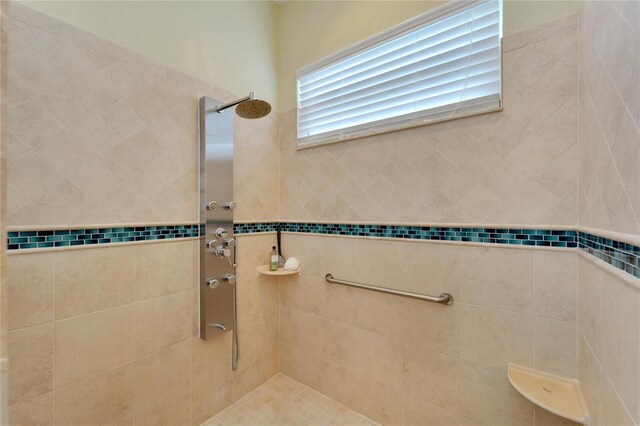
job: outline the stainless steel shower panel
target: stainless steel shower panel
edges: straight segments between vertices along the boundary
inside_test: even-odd
[[[220,102],[204,96],[199,103],[200,147],[200,222],[201,229],[200,244],[200,276],[199,280],[200,302],[200,337],[206,340],[218,335],[234,330],[234,295],[236,260],[236,246],[233,231],[233,216],[235,205],[233,198],[233,110],[218,112],[215,108]]]

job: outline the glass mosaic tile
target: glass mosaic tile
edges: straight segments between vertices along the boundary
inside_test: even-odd
[[[263,223],[239,223],[234,225],[234,233],[238,235],[278,231],[327,235],[337,235],[417,240],[446,241],[544,247],[576,248],[590,254],[635,277],[640,278],[640,247],[631,244],[572,230],[458,227],[415,226],[403,225],[308,223],[296,222],[265,222]],[[131,227],[76,229],[64,230],[12,231],[8,233],[7,250],[17,250],[117,243],[153,240],[188,238],[201,236],[201,225],[174,225]]]
[[[14,231],[8,232],[8,250],[20,250],[38,248],[44,248],[89,245],[151,240],[199,237],[199,225],[168,225],[166,226],[126,227],[113,228],[60,230]]]

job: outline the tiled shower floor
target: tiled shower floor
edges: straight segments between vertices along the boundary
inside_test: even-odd
[[[344,426],[367,425],[376,425],[378,424],[326,396],[282,374],[278,374],[265,383],[254,390],[207,421],[201,426],[272,425],[284,426],[305,425],[340,425]]]

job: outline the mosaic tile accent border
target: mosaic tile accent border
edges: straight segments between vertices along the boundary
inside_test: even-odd
[[[238,235],[244,234],[266,232],[276,232],[281,223],[275,222],[265,222],[263,223],[244,223],[234,224],[234,234]]]
[[[640,246],[636,246],[626,243],[586,233],[579,232],[578,237],[579,249],[586,252],[607,263],[640,279]]]
[[[522,229],[506,228],[440,227],[396,225],[354,224],[337,224],[303,223],[284,222],[280,224],[282,232],[293,232],[338,235],[408,239],[486,243],[533,246],[573,248],[577,248],[577,231],[567,230]]]
[[[359,236],[419,240],[445,241],[499,244],[542,247],[577,248],[590,254],[635,277],[640,279],[640,247],[630,244],[574,230],[559,230],[503,228],[447,227],[396,225],[311,223],[287,222],[266,222],[264,223],[244,223],[234,224],[234,233],[238,235],[278,231],[328,235]],[[52,248],[156,240],[198,237],[201,233],[197,224],[178,225],[80,229],[62,230],[14,231],[8,233],[8,250],[21,250],[39,248]]]
[[[486,243],[543,247],[578,248],[635,277],[640,279],[640,247],[630,244],[586,233],[568,230],[523,229],[507,228],[440,227],[430,227],[399,225],[354,224],[304,223],[293,222],[283,222],[266,224],[236,224],[237,234],[257,232],[275,232],[279,226],[281,231],[313,234],[357,236],[425,240]]]
[[[143,241],[199,237],[199,225],[167,225],[161,226],[126,227],[59,230],[13,231],[8,232],[8,250],[19,250],[41,248],[47,248],[77,246]]]

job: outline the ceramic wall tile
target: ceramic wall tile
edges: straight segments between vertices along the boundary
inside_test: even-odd
[[[633,172],[640,163],[639,98],[637,81],[640,75],[640,58],[635,49],[628,49],[627,46],[636,45],[640,41],[637,26],[631,23],[639,18],[637,9],[626,15],[621,8],[603,1],[590,2],[581,13],[580,50],[581,87],[580,96],[580,143],[582,147],[578,160],[581,189],[578,194],[580,199],[579,224],[587,226],[636,235],[640,232],[637,174]]]
[[[10,420],[13,424],[29,426],[40,426],[53,424],[53,392],[49,392],[33,399],[22,403],[18,403],[13,405],[8,408]]]
[[[251,318],[241,318],[244,333],[258,343],[243,346],[243,372],[231,374],[229,339],[203,343],[198,337],[197,250],[194,241],[31,254],[10,258],[11,304],[9,318],[15,338],[11,348],[19,352],[33,347],[31,355],[14,355],[16,372],[25,371],[10,384],[11,416],[15,424],[123,424],[136,423],[200,423],[280,370],[277,344],[278,282],[270,282],[270,289],[258,287],[254,273],[271,244],[271,237],[247,236],[239,246],[244,268],[237,273],[242,284],[238,304],[249,304],[258,310]],[[9,45],[3,69],[3,94],[8,80],[11,96],[3,102],[10,127],[2,138],[10,140],[8,223],[14,225],[66,226],[155,222],[197,223],[197,99],[205,94],[228,102],[234,95],[149,60],[114,44],[13,2],[3,10],[3,50]],[[235,127],[238,165],[236,185],[239,218],[245,220],[278,219],[278,117],[275,113],[260,121],[237,120]],[[213,389],[192,366],[211,366],[210,352],[195,351],[202,347],[215,348],[220,364]],[[49,337],[32,334],[40,330],[52,330]],[[169,354],[174,347],[184,348],[177,357]],[[257,359],[269,360],[269,369],[257,363]],[[27,371],[22,367],[20,359],[30,362]]]
[[[303,235],[283,235],[285,255],[302,259],[303,275],[283,280],[256,276],[255,267],[262,264],[275,238],[271,234],[239,237],[242,262],[237,273],[243,355],[239,372],[230,372],[230,335],[206,343],[197,337],[196,251],[192,241],[17,256],[9,260],[10,288],[10,327],[16,339],[35,330],[55,330],[51,360],[39,349],[35,369],[10,385],[11,414],[23,424],[51,423],[72,424],[133,423],[177,422],[200,423],[280,370],[384,424],[530,424],[557,421],[538,412],[509,385],[503,368],[510,361],[580,377],[601,424],[638,421],[637,350],[621,350],[629,341],[638,348],[637,294],[577,254]],[[234,182],[240,220],[444,222],[557,225],[577,223],[637,235],[640,177],[635,89],[625,86],[636,73],[638,55],[626,56],[603,48],[633,38],[625,6],[587,2],[577,57],[578,25],[576,17],[505,38],[504,111],[296,152],[294,111],[259,120],[235,122],[237,170]],[[8,187],[9,225],[57,225],[175,221],[197,222],[195,106],[200,95],[229,96],[221,91],[19,5],[12,5],[3,31],[10,34],[7,74],[12,78],[7,108],[9,126]],[[324,283],[327,271],[336,277],[429,294],[452,293],[456,302],[448,307]],[[56,378],[55,390],[46,379],[33,386],[30,377],[47,373]],[[46,343],[48,339],[26,339],[13,350]],[[99,267],[113,261],[125,266],[105,273]],[[595,16],[600,16],[610,31],[596,31]],[[172,366],[168,375],[158,375],[159,366]]]
[[[527,366],[533,366],[533,337],[534,329],[533,318],[526,315],[465,304],[460,304],[460,356],[464,359],[491,366],[498,369],[505,369],[509,362]]]
[[[430,402],[453,412],[458,412],[459,376],[459,363],[458,359],[429,349],[429,345],[419,344],[407,344],[404,348],[404,376],[403,389],[404,393],[416,396],[422,400]]]
[[[55,360],[54,373],[56,387],[60,387],[111,369],[134,359],[134,335],[132,326],[133,322],[133,304],[104,311],[101,311],[56,322],[55,327],[54,356]]]
[[[431,403],[410,395],[406,395],[403,404],[404,415],[403,424],[409,426],[419,426],[417,425],[432,426],[450,424],[458,424],[458,417],[456,413],[449,411]]]
[[[575,223],[576,204],[569,208],[563,203],[576,194],[576,168],[570,165],[577,158],[578,19],[574,16],[549,23],[549,29],[530,37],[517,34],[505,36],[505,43],[519,47],[503,54],[504,111],[389,133],[304,150],[296,151],[296,110],[282,112],[280,119],[280,211],[283,220],[322,221],[347,221],[433,223],[443,222],[524,224],[545,223]]]
[[[579,271],[578,278],[578,325],[580,333],[585,338],[596,355],[602,356],[602,314],[603,272],[597,265],[581,256],[580,255],[578,267]]]
[[[577,373],[576,323],[571,322],[554,320],[541,317],[535,318],[534,333],[534,364],[537,369],[569,377],[575,377]]]
[[[54,365],[53,340],[54,333],[52,324],[45,324],[13,331],[8,334],[8,355],[11,360],[11,368],[8,373],[12,388],[8,400],[9,405],[23,403],[53,391],[53,369]]]
[[[184,394],[163,403],[147,412],[136,415],[135,423],[138,425],[151,426],[161,424],[189,424],[191,417],[190,394]]]
[[[358,387],[359,411],[366,416],[375,421],[382,424],[400,424],[402,421],[402,398],[398,389],[391,386],[386,386],[383,384],[370,382],[365,379],[361,379]]]
[[[400,424],[400,413],[405,424],[433,422],[451,419],[462,424],[534,424],[533,406],[516,392],[506,378],[506,363],[513,362],[573,376],[577,375],[576,323],[575,318],[577,253],[447,244],[425,241],[388,241],[372,238],[317,235],[308,236],[316,251],[311,270],[302,265],[302,276],[281,281],[280,318],[280,361],[283,372],[383,424]],[[394,257],[384,258],[389,251],[402,251],[400,278],[382,285],[425,294],[453,293],[455,302],[451,305],[442,305],[324,282],[324,274],[331,271],[337,277],[365,283],[358,264],[393,265]],[[513,294],[526,301],[527,313],[514,311],[515,304],[484,306],[463,301],[463,280],[480,302],[489,300],[494,293]],[[561,281],[567,286],[560,302],[538,312],[535,308],[534,291],[537,282],[539,294],[545,288]],[[310,249],[302,243],[304,235],[283,234],[282,243],[287,255],[297,256],[296,248],[307,254]],[[539,423],[562,424],[557,417],[540,415]],[[322,335],[318,336],[318,323],[322,323]],[[379,383],[388,387],[384,391],[378,388]],[[502,282],[497,289],[494,281]]]
[[[7,289],[9,301],[7,319],[9,330],[45,323],[53,320],[54,310],[54,256],[51,252],[31,255],[7,257]]]
[[[90,424],[100,425],[119,424],[131,424],[134,420],[134,365],[130,363],[65,387],[56,392],[54,396],[55,412],[55,423],[80,426]]]
[[[160,350],[168,346],[179,343],[189,338],[192,332],[191,317],[191,291],[181,292],[137,302],[134,307],[135,313],[135,343],[136,357],[140,357]]]
[[[231,335],[205,342],[198,337],[198,296],[191,278],[191,269],[198,266],[198,254],[194,242],[175,241],[137,246],[61,251],[56,254],[36,253],[9,257],[16,272],[28,265],[39,283],[52,286],[55,273],[80,267],[77,274],[61,274],[58,284],[71,283],[74,276],[84,282],[100,282],[103,272],[100,265],[106,265],[123,255],[122,266],[134,262],[131,268],[107,268],[119,283],[128,283],[132,290],[135,271],[150,271],[149,257],[161,264],[176,258],[188,267],[162,287],[162,293],[187,285],[187,289],[77,316],[55,320],[52,315],[42,319],[39,325],[17,328],[11,332],[10,353],[12,369],[20,377],[10,381],[11,417],[25,424],[50,423],[55,409],[57,420],[66,424],[131,422],[135,405],[137,422],[171,421],[178,418],[191,420],[189,405],[193,403],[193,418],[203,421],[279,371],[278,327],[278,283],[268,280],[239,293],[239,305],[258,294],[250,315],[241,317],[242,363],[248,363],[239,375],[231,372]],[[247,235],[240,237],[240,255],[248,264],[239,273],[239,285],[256,281],[255,270],[272,243],[270,235]],[[85,410],[70,411],[74,404],[86,404],[80,400],[88,389],[100,396],[96,402],[88,401]],[[315,343],[296,331],[296,338],[302,347],[314,352]],[[305,356],[301,352],[295,367],[304,372]],[[130,377],[120,372],[122,364],[133,365]],[[61,255],[66,269],[54,268],[56,257]],[[228,389],[227,396],[209,400],[222,389]],[[172,382],[165,386],[152,381],[158,378]],[[135,256],[136,250],[146,254],[148,248],[150,256]],[[86,296],[104,294],[95,289]],[[135,381],[137,391],[135,399],[131,387]],[[35,302],[26,302],[25,307],[38,306]],[[87,264],[97,264],[96,268],[85,269]],[[322,327],[312,334],[322,336]],[[16,284],[29,285],[16,279]],[[336,360],[342,356],[336,351]]]
[[[630,413],[625,406],[624,402],[620,398],[613,385],[608,379],[605,373],[601,372],[601,396],[600,417],[601,423],[606,425],[610,424],[621,425],[631,425],[635,424]]]
[[[164,403],[189,392],[190,380],[189,374],[191,366],[191,343],[186,341],[181,343],[168,347],[156,353],[137,359],[135,365],[135,376],[136,390],[135,403],[136,409],[143,413],[148,412],[155,407],[161,408]],[[172,367],[167,369],[168,364]]]
[[[603,283],[602,310],[602,353],[600,358],[603,368],[634,421],[640,418],[640,291],[612,274],[605,272]]]
[[[578,336],[578,376],[581,382],[581,388],[586,404],[588,408],[591,420],[594,425],[600,425],[600,421],[601,393],[600,395],[601,366],[586,340],[583,336]]]
[[[460,415],[482,424],[527,425],[533,425],[533,405],[516,391],[509,382],[503,368],[496,369],[465,361],[461,361],[460,370]]]
[[[109,248],[79,251],[62,251],[55,254],[55,297],[56,319],[62,319],[132,303],[133,299],[134,247],[111,247]]]
[[[186,290],[193,288],[195,275],[199,275],[199,271],[194,269],[191,259],[195,257],[193,251],[195,247],[192,242],[186,241],[167,244],[158,244],[140,245],[135,248],[136,263],[135,298],[138,301],[149,298]]]
[[[320,388],[323,393],[346,406],[355,410],[359,410],[358,399],[358,376],[352,368],[345,367],[325,361],[323,364]]]
[[[329,363],[345,367],[349,369],[355,369],[357,364],[358,344],[358,329],[354,327],[338,322],[327,319],[323,319],[323,358]]]
[[[635,235],[639,233],[638,210],[638,178],[639,150],[637,84],[640,62],[635,48],[629,56],[625,46],[637,44],[639,32],[633,23],[639,17],[637,8],[627,8],[622,4],[595,1],[586,3],[581,13],[580,50],[580,119],[579,126],[580,144],[578,167],[580,189],[578,196],[580,225]],[[638,422],[638,346],[635,342],[640,338],[635,314],[638,298],[637,291],[602,269],[603,267],[589,260],[581,258],[579,264],[579,278],[578,321],[582,342],[580,353],[580,379],[589,383],[587,395],[596,407],[596,423],[605,424]],[[632,318],[621,321],[625,311]]]
[[[572,253],[567,253],[536,251],[534,255],[534,310],[536,315],[568,321],[576,321],[576,307],[578,260],[578,256]]]
[[[13,4],[6,10],[4,32],[11,41],[3,71],[12,95],[6,111],[8,124],[5,134],[24,147],[9,158],[7,179],[16,190],[9,193],[9,205],[23,205],[9,212],[9,225],[71,225],[79,223],[121,223],[197,221],[197,177],[194,171],[197,159],[197,104],[201,95],[230,97],[218,88],[160,65],[132,52],[65,24],[69,30],[59,33],[56,19],[28,10],[25,17],[23,5]],[[278,116],[274,113],[261,120],[235,120],[237,166],[235,184],[238,218],[242,220],[276,219],[279,207],[279,164]],[[43,203],[47,213],[38,215],[35,206]],[[46,30],[37,27],[36,20],[49,23]],[[71,181],[64,187],[57,187],[66,175]],[[71,184],[74,195],[65,197]],[[38,33],[42,37],[25,37],[29,33]],[[92,211],[92,204],[98,203],[101,207]]]
[[[462,251],[460,261],[460,301],[483,306],[505,309],[528,314],[533,313],[533,251],[487,248],[479,248],[473,247]],[[495,268],[495,264],[501,264],[502,268]]]

